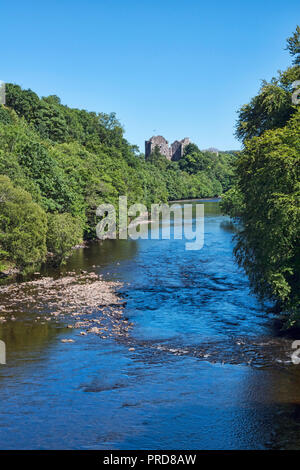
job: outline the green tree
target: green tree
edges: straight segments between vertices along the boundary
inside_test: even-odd
[[[212,196],[227,190],[231,183],[231,157],[226,155],[218,156],[200,151],[196,145],[189,144],[189,155],[184,162],[171,162],[159,153],[159,149],[155,149],[149,161],[145,161],[144,156],[138,152],[137,147],[129,144],[124,137],[124,131],[114,113],[99,113],[70,108],[62,104],[59,98],[55,95],[39,98],[32,90],[23,90],[17,85],[7,83],[7,106],[0,106],[0,174],[7,176],[15,188],[21,187],[32,196],[32,203],[36,203],[40,210],[47,213],[49,225],[48,236],[48,248],[55,254],[54,260],[60,264],[70,252],[70,247],[77,242],[79,234],[86,239],[95,237],[96,217],[96,207],[105,202],[117,205],[119,195],[126,195],[130,204],[140,202],[149,206],[153,203],[165,202],[171,199]],[[29,251],[22,262],[33,263],[37,257],[33,251],[31,257]],[[68,230],[68,225],[74,229],[74,240]],[[11,250],[4,255],[13,260]],[[33,236],[29,229],[28,236]]]
[[[211,165],[210,155],[202,152],[199,149],[195,144],[188,144],[185,148],[183,157],[179,161],[179,165],[180,169],[189,173],[192,174],[196,173],[200,171],[205,171],[209,169]]]
[[[300,325],[300,176],[300,108],[291,104],[292,82],[300,78],[300,66],[296,65],[279,74],[279,79],[269,84],[265,83],[259,94],[240,110],[236,134],[244,141],[244,149],[239,155],[236,165],[235,184],[223,198],[221,205],[222,210],[241,221],[240,229],[236,237],[235,254],[240,265],[245,269],[253,289],[260,297],[274,300],[279,311],[287,312],[287,326]],[[288,41],[288,49],[297,60],[299,49],[299,26],[295,34]]]
[[[296,65],[300,65],[300,29],[299,25],[297,25],[295,33],[290,37],[287,40],[287,49],[294,58],[292,62]]]
[[[64,262],[66,258],[70,255],[71,251],[74,246],[82,241],[83,232],[80,220],[73,217],[68,213],[63,213],[59,214],[48,214],[47,248],[53,255],[56,264],[60,264]]]
[[[244,204],[240,215],[243,227],[237,238],[236,253],[238,261],[245,269],[255,291],[263,297],[268,297],[278,301],[283,308],[288,310],[299,309],[300,240],[299,235],[300,217],[300,112],[299,110],[285,128],[266,132],[263,136],[253,139],[247,143],[238,165],[238,170],[240,177],[238,186],[243,196]]]
[[[250,103],[240,107],[238,121],[236,127],[236,135],[240,140],[245,141],[253,137],[262,135],[267,130],[274,129],[284,126],[295,112],[296,110],[292,103],[291,96],[291,86],[294,81],[300,79],[300,71],[298,67],[289,70],[290,73],[282,75],[278,78],[273,78],[270,83],[263,81],[261,88],[257,96],[251,99]]]
[[[46,241],[47,221],[46,214],[40,206],[32,201],[31,195],[21,188],[15,187],[7,176],[0,175],[0,251],[2,251],[2,257],[14,261],[18,266],[23,267],[27,265],[34,265],[45,260],[46,252]]]

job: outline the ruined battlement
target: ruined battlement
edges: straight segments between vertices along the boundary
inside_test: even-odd
[[[155,147],[158,147],[161,154],[165,156],[168,160],[177,161],[183,156],[184,147],[190,143],[188,136],[179,141],[177,140],[173,142],[170,146],[167,140],[162,136],[152,136],[149,140],[145,141],[145,158],[148,159],[153,151],[154,151]]]

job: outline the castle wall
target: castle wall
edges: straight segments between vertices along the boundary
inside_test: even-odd
[[[173,161],[177,161],[181,158],[182,154],[182,147],[181,142],[177,141],[174,141],[171,146],[171,150],[172,158]]]
[[[155,147],[158,147],[161,154],[165,156],[166,158],[170,160],[171,158],[170,150],[168,142],[164,137],[160,136],[153,136],[152,138],[145,142],[145,156],[147,160],[153,151],[154,151]]]
[[[189,144],[190,142],[189,138],[185,138],[180,141],[174,141],[174,142],[171,146],[172,159],[173,161],[177,161],[181,159],[183,155],[185,146]]]
[[[189,138],[185,138],[180,141],[174,141],[170,147],[167,140],[162,136],[154,136],[146,142],[145,140],[145,158],[148,159],[154,150],[157,145],[161,154],[165,156],[168,160],[177,161],[183,156],[185,146],[189,144],[190,142]]]

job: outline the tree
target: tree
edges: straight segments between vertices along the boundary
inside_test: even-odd
[[[137,202],[144,203],[148,207],[153,203],[166,202],[171,198],[207,197],[219,194],[230,185],[231,177],[230,158],[203,153],[193,143],[188,146],[190,156],[180,168],[180,163],[170,161],[160,154],[159,149],[155,149],[149,161],[145,160],[136,147],[128,143],[124,136],[124,131],[114,113],[99,113],[70,108],[62,104],[56,95],[40,98],[32,90],[23,90],[17,85],[7,84],[7,107],[0,106],[0,173],[10,178],[12,185],[16,188],[22,187],[32,198],[31,204],[36,203],[43,214],[47,213],[49,226],[47,239],[48,249],[54,253],[54,260],[58,263],[62,262],[70,252],[71,247],[83,236],[86,240],[95,237],[96,217],[96,208],[103,203],[118,205],[118,195],[127,195],[129,205]],[[21,262],[32,264],[37,259],[45,259],[32,251],[32,257],[29,251]],[[3,249],[10,261],[15,262],[12,251]],[[28,238],[35,237],[34,233],[28,227]]]
[[[291,94],[293,90],[293,82],[300,80],[300,28],[298,25],[294,35],[287,39],[287,49],[294,58],[293,67],[289,67],[286,71],[280,73],[269,82],[263,80],[258,94],[251,99],[250,103],[243,105],[240,109],[236,129],[236,134],[237,138],[243,141],[250,139],[255,136],[260,136],[267,130],[279,128],[284,126],[296,111],[296,106],[292,104]]]
[[[298,65],[300,65],[300,29],[299,25],[297,25],[295,33],[290,37],[287,40],[287,46],[286,48],[294,58],[293,63],[293,64]]]
[[[291,98],[291,85],[293,81],[300,78],[300,71],[298,68],[293,70],[295,73],[291,75],[290,79],[281,76],[279,79],[273,78],[270,83],[264,80],[259,92],[255,97],[251,99],[250,103],[242,106],[239,111],[239,115],[236,127],[236,136],[244,142],[252,137],[261,135],[267,130],[274,129],[284,126],[295,112],[295,106],[293,106]]]
[[[221,206],[226,213],[240,220],[240,229],[235,238],[236,242],[235,251],[238,263],[245,269],[253,289],[262,299],[266,298],[275,301],[278,310],[287,313],[287,326],[300,325],[300,212],[300,108],[292,105],[291,94],[293,81],[300,78],[300,66],[296,65],[279,74],[279,78],[269,83],[264,82],[259,94],[240,110],[236,133],[244,142],[244,149],[239,155],[235,170],[236,183],[224,197]],[[296,32],[288,41],[288,48],[298,61],[300,30],[298,26]]]
[[[223,210],[241,221],[241,229],[236,237],[235,253],[239,264],[245,269],[253,289],[261,298],[268,298],[274,300],[281,310],[289,313],[288,325],[292,326],[299,321],[300,313],[300,197],[300,109],[295,114],[284,128],[266,131],[263,135],[247,141],[237,163],[237,173],[238,177],[237,186],[229,191],[222,203]]]
[[[161,170],[165,170],[167,166],[168,161],[165,155],[162,155],[161,153],[158,145],[156,145],[154,149],[151,153],[148,159],[148,161],[157,167],[163,169]]]
[[[46,253],[46,242],[47,220],[46,215],[42,208],[37,204],[33,202],[29,193],[22,189],[14,186],[8,177],[0,175],[0,250],[3,252],[2,257],[12,260],[20,267],[24,267],[27,265],[34,265],[45,260]]]
[[[73,217],[68,213],[63,213],[61,214],[48,214],[47,248],[53,255],[56,264],[60,264],[64,262],[66,258],[70,255],[72,247],[81,242],[82,242],[83,233],[81,224],[79,220]]]
[[[200,171],[204,171],[209,169],[211,163],[210,156],[200,151],[198,147],[194,144],[188,144],[185,148],[183,157],[179,161],[179,166],[181,170],[186,171],[191,174],[194,174]]]

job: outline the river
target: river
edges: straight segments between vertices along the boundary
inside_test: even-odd
[[[292,340],[277,333],[273,319],[250,291],[247,278],[234,261],[232,236],[235,228],[228,218],[221,215],[218,201],[205,201],[205,245],[200,251],[185,251],[185,240],[109,240],[76,250],[61,273],[86,271],[102,274],[106,280],[122,282],[120,294],[127,302],[124,312],[133,326],[128,336],[119,339],[109,338],[103,339],[96,335],[80,336],[78,330],[67,327],[66,321],[45,322],[20,308],[14,318],[0,325],[0,339],[4,338],[7,346],[7,365],[0,365],[0,449],[233,449],[300,448],[297,436],[300,420],[300,367],[290,362]],[[73,343],[61,343],[62,338],[74,339]]]

